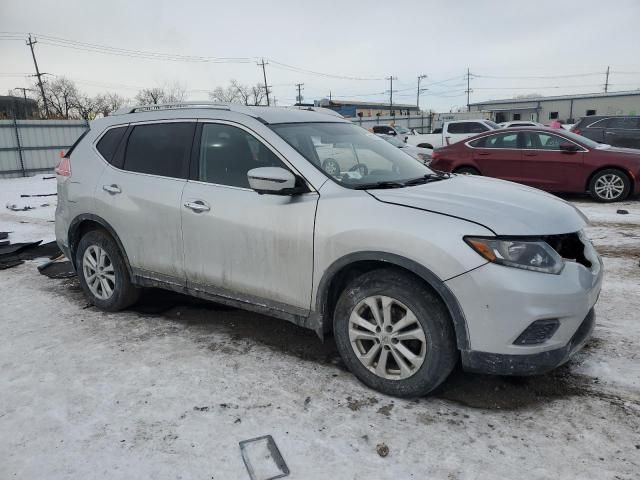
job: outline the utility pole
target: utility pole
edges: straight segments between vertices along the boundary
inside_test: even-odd
[[[397,77],[395,77],[391,75],[392,76],[387,77],[388,80],[390,80],[390,112],[389,112],[391,116],[395,116],[393,112],[393,80],[396,79],[397,81]]]
[[[470,87],[470,79],[471,75],[468,67],[466,76],[467,78],[467,89],[464,91],[467,95],[467,110],[469,113],[470,109],[470,94],[472,91]]]
[[[331,104],[332,98],[332,93],[330,89],[329,96],[329,101]]]
[[[301,104],[303,99],[301,94],[301,90],[304,85],[303,83],[298,83],[294,85],[296,85],[298,92],[297,98],[296,99],[298,104]]]
[[[29,40],[25,43],[30,47],[36,71],[36,75],[38,79],[38,83],[42,97],[46,116],[46,118],[49,118],[49,112],[47,100],[45,94],[40,72],[38,66],[35,55],[33,46],[37,43],[37,39],[32,39],[31,34],[29,34]]]
[[[418,109],[419,111],[420,109],[420,95],[421,91],[420,87],[421,79],[426,78],[427,78],[427,75],[423,74],[417,77],[418,82],[417,91],[417,100],[416,105]]]
[[[268,63],[265,63],[264,59],[262,59],[261,63],[256,64],[259,66],[262,66],[264,82],[264,86],[266,94],[267,104],[267,106],[270,106],[269,91],[269,87],[267,84],[265,65],[268,65]]]
[[[26,91],[32,91],[32,89],[21,87],[15,87],[14,90],[21,90],[23,93],[24,100],[26,105],[27,100]]]
[[[610,66],[608,66],[607,69],[606,74],[606,78],[604,88],[604,92],[606,93],[608,92],[609,82]]]

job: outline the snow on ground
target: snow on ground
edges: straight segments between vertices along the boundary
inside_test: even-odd
[[[55,234],[52,226],[58,197],[49,195],[56,193],[57,180],[50,174],[23,178],[5,179],[0,179],[0,231],[8,231],[12,232],[9,238],[13,243],[42,240],[46,242],[55,240]],[[25,211],[12,211],[6,206],[13,206],[20,209],[27,207],[33,208]],[[21,197],[21,195],[48,195],[37,197]]]
[[[515,479],[636,479],[640,470],[640,267],[639,223],[640,202],[600,206],[583,198],[569,199],[596,221],[588,232],[604,255],[606,278],[597,310],[598,322],[592,342],[567,365],[549,374],[530,378],[501,378],[455,372],[434,396],[418,400],[403,400],[384,396],[361,385],[345,370],[330,340],[323,344],[311,333],[280,320],[149,290],[135,310],[106,314],[88,305],[76,280],[51,280],[38,274],[32,261],[0,273],[0,319],[3,337],[0,351],[0,478],[112,478],[249,479],[237,446],[240,441],[268,434],[274,437],[294,479]],[[31,240],[38,234],[54,235],[47,211],[7,212],[0,213],[0,230],[13,230],[16,237]],[[34,179],[12,187],[0,179],[0,203],[27,187],[37,191],[40,185]],[[376,452],[377,444],[387,444],[391,453],[383,459]],[[616,214],[617,207],[628,209],[629,215]]]

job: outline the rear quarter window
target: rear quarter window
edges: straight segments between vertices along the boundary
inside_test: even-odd
[[[112,128],[107,131],[97,143],[96,147],[99,152],[108,163],[113,164],[114,157],[118,147],[127,129],[126,125],[121,127]]]

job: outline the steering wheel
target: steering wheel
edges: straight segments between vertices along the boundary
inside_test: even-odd
[[[350,168],[349,172],[353,172],[358,171],[363,178],[369,174],[368,168],[365,164],[361,164],[359,163]]]

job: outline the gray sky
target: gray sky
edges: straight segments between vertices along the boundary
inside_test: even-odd
[[[389,82],[383,78],[394,74],[394,102],[416,103],[417,74],[428,74],[420,106],[442,112],[466,104],[466,68],[471,69],[471,102],[534,93],[549,95],[602,91],[607,65],[611,66],[610,91],[640,89],[640,36],[637,25],[640,14],[640,1],[488,1],[332,1],[187,1],[60,0],[56,1],[0,0],[0,32],[35,33],[40,42],[35,49],[41,71],[73,78],[84,91],[93,94],[108,90],[133,98],[139,87],[153,87],[177,81],[188,89],[190,99],[207,99],[206,91],[235,79],[246,84],[262,82],[262,71],[254,62],[259,56],[302,69],[338,76],[367,78],[375,80],[354,80],[330,77],[286,69],[272,62],[267,67],[267,77],[280,104],[295,102],[295,83],[303,83],[306,102],[328,96],[330,89],[334,97],[388,102]],[[23,40],[5,40],[0,33],[0,91],[3,95],[10,88],[28,85],[34,69],[30,53]],[[156,60],[98,53],[52,45],[47,36],[117,48],[191,56],[248,58],[247,63],[226,63]]]

